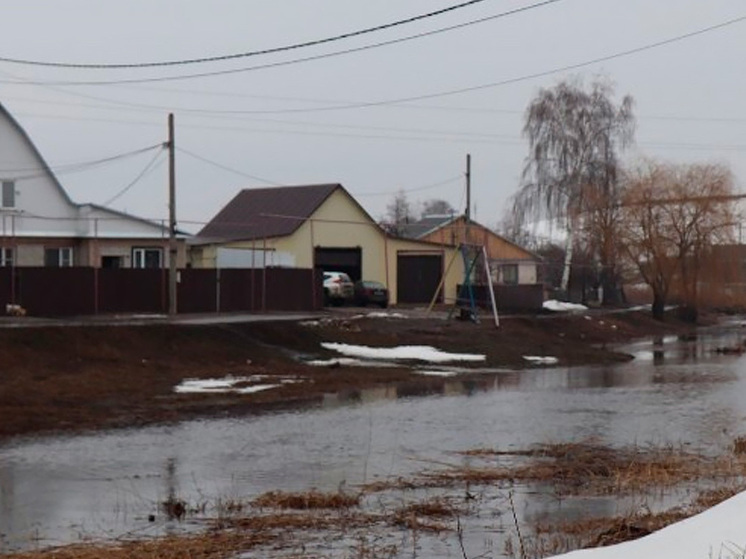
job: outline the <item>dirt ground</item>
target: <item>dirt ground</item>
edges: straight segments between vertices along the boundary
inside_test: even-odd
[[[372,346],[431,345],[445,351],[486,354],[487,360],[478,367],[528,367],[524,355],[558,357],[560,366],[622,361],[628,357],[613,350],[611,345],[643,336],[688,332],[692,327],[672,318],[660,324],[643,312],[603,313],[595,311],[587,314],[515,317],[502,320],[499,330],[487,319],[480,324],[439,318],[358,318],[349,313],[336,313],[312,322],[263,322],[200,326],[171,325],[14,328],[0,329],[0,442],[12,436],[121,427],[177,421],[197,417],[246,414],[317,403],[327,394],[393,384],[435,389],[442,379],[415,375],[408,368],[375,368],[313,367],[302,362],[307,359],[336,357],[321,347],[320,342],[340,342]],[[240,376],[262,375],[264,385],[280,379],[294,379],[276,389],[247,394],[177,394],[173,387],[188,378],[218,378],[227,375]]]

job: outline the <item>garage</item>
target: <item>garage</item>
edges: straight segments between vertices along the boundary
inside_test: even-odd
[[[314,254],[314,268],[326,271],[331,271],[344,272],[354,281],[362,279],[362,251],[361,247],[345,248],[315,247]]]
[[[433,254],[408,254],[399,252],[397,256],[397,303],[430,303],[439,286],[443,271],[443,257],[441,253]],[[437,302],[442,302],[442,290],[438,295]]]

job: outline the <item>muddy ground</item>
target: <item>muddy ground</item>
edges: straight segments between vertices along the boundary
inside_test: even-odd
[[[408,368],[374,368],[314,367],[304,364],[303,359],[335,357],[320,346],[321,342],[341,342],[371,346],[430,345],[446,351],[485,354],[488,360],[479,367],[528,367],[524,355],[558,357],[560,366],[612,362],[629,358],[613,350],[612,345],[643,336],[687,333],[692,327],[672,317],[661,324],[642,312],[613,313],[591,313],[504,318],[499,329],[486,320],[479,324],[439,318],[358,318],[350,314],[327,314],[322,320],[310,322],[265,322],[201,326],[168,325],[13,328],[0,329],[0,441],[18,435],[124,427],[176,421],[190,418],[253,413],[320,402],[325,394],[358,390],[384,384],[411,385],[423,390],[444,380],[416,375]],[[272,383],[272,377],[296,380],[275,389],[249,394],[175,394],[174,389],[183,379],[222,377],[228,374],[236,376],[266,375],[262,383]]]

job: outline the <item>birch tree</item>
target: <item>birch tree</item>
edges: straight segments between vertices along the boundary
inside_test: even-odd
[[[526,110],[523,132],[529,143],[529,154],[525,160],[521,187],[514,200],[513,210],[523,222],[546,219],[566,229],[566,247],[561,289],[567,291],[576,232],[580,229],[584,213],[590,210],[613,206],[616,202],[618,184],[619,152],[632,142],[634,132],[633,99],[626,95],[618,105],[613,101],[613,87],[604,81],[594,81],[588,89],[578,80],[561,82],[552,89],[541,89]],[[602,260],[608,258],[609,254],[599,254]]]

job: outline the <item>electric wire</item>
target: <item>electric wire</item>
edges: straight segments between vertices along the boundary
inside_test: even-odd
[[[146,68],[191,65],[245,58],[290,51],[334,42],[389,29],[441,15],[487,1],[488,0],[468,0],[468,1],[431,12],[363,29],[323,38],[288,45],[232,54],[165,61],[129,63],[77,63],[42,61],[7,57],[0,56],[0,62],[23,65],[75,69],[123,69]]]
[[[556,3],[563,0],[544,0],[537,3],[462,23],[399,38],[343,50],[311,56],[247,67],[199,73],[141,78],[106,80],[32,80],[18,77],[14,80],[0,80],[0,83],[19,83],[19,80],[28,85],[51,86],[89,86],[149,83],[184,80],[241,73],[278,67],[324,59],[373,49],[405,42],[467,27],[510,16]]]
[[[97,167],[120,160],[126,159],[162,147],[162,143],[107,157],[94,160],[64,164],[53,166],[47,166],[48,169],[58,175],[74,173]],[[33,168],[1,169],[5,175],[16,175],[11,178],[18,180],[23,180],[46,175],[47,171],[38,167]]]
[[[183,153],[195,159],[221,169],[238,175],[247,178],[275,186],[283,186],[281,183],[249,174],[231,167],[222,164],[195,153],[182,147],[176,146],[176,150],[181,153]]]
[[[165,147],[160,151],[156,152],[155,156],[151,159],[138,175],[129,183],[125,187],[121,189],[111,197],[101,204],[105,207],[107,207],[125,194],[149,173],[157,168],[163,162],[163,158],[157,165],[156,162],[158,159],[165,151]]]

